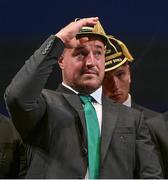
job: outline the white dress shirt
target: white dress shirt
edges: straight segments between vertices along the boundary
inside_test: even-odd
[[[131,107],[131,95],[129,93],[127,100],[125,102],[121,103],[126,106]]]
[[[101,134],[102,119],[102,87],[100,87],[100,88],[96,90],[96,91],[89,95],[93,97],[96,102],[92,102],[93,105],[96,111],[97,116],[99,125],[100,132]],[[78,92],[69,86],[62,82],[62,85],[71,90],[75,93],[77,94],[80,92]]]

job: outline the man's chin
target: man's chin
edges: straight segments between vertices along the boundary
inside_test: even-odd
[[[93,74],[89,73],[85,73],[87,74],[83,74],[83,78],[86,79],[95,79],[99,76],[97,74],[91,73]]]
[[[80,89],[89,93],[91,93],[98,89],[101,85],[101,84],[96,81],[97,82],[93,81],[87,81],[83,82],[81,87],[83,87]]]

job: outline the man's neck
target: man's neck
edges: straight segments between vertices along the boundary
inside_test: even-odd
[[[102,104],[102,86],[97,89],[97,90],[90,94],[90,96],[91,96],[100,104]],[[62,81],[62,85],[67,88],[74,92],[75,94],[79,94],[79,92],[75,90],[71,87],[63,82]]]

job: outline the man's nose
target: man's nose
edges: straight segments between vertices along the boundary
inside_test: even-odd
[[[94,66],[95,64],[95,58],[93,52],[89,52],[86,60],[86,65],[89,66]]]
[[[118,89],[119,87],[119,83],[117,78],[115,77],[114,76],[111,80],[113,81],[111,82],[114,89]]]

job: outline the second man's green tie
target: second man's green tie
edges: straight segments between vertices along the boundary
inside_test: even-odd
[[[100,159],[100,131],[97,116],[95,109],[91,102],[92,97],[88,96],[80,96],[80,98],[82,102],[84,105],[85,118],[86,120],[87,131],[88,149],[88,157],[89,175],[89,179],[98,179],[99,177]]]

